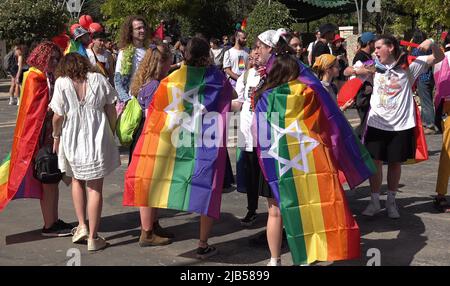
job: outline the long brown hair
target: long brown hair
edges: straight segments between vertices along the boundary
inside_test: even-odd
[[[199,37],[193,37],[188,43],[186,48],[185,53],[186,64],[190,66],[201,67],[205,67],[211,65],[212,61],[210,55],[210,46],[207,40],[203,38]]]
[[[136,21],[140,21],[144,23],[144,26],[146,30],[146,43],[144,43],[144,46],[147,46],[148,43],[151,39],[150,31],[149,26],[146,20],[143,16],[135,15],[131,16],[128,16],[125,20],[121,27],[119,39],[119,48],[122,49],[133,43],[133,22]]]
[[[69,53],[62,58],[57,67],[55,72],[56,78],[63,77],[68,77],[73,80],[82,81],[87,80],[87,72],[94,72],[94,69],[88,59],[84,57],[77,53]]]
[[[162,66],[165,62],[169,60],[172,54],[168,45],[163,43],[159,43],[156,45],[150,45],[149,49],[147,49],[145,56],[140,64],[138,69],[131,84],[130,91],[133,96],[137,96],[139,92],[143,85],[144,85],[152,80],[157,80],[161,72]]]

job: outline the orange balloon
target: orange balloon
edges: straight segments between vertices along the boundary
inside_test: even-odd
[[[94,23],[93,22],[93,20],[91,16],[89,15],[83,15],[81,16],[80,16],[79,20],[79,24],[84,28],[87,30],[89,29],[90,24]]]

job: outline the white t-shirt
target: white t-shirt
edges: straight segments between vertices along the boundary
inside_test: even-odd
[[[240,76],[242,74],[245,72],[248,61],[249,54],[248,53],[245,49],[239,50],[233,47],[234,48],[229,49],[224,53],[223,68],[231,68],[232,72]]]
[[[109,64],[108,57],[110,54],[110,52],[109,51],[105,51],[104,54],[95,54],[94,56],[94,52],[90,49],[88,49],[86,50],[89,60],[94,67],[96,64],[95,56],[96,56],[98,61],[104,64],[105,68],[108,69],[109,69]]]
[[[132,66],[131,75],[134,75],[138,68],[140,63],[144,57],[145,55],[146,49],[144,48],[136,48],[136,49],[135,53],[133,57],[133,62]],[[122,62],[123,56],[123,50],[120,50],[118,55],[117,60],[115,72],[120,74]]]
[[[238,143],[243,142],[245,146],[245,151],[249,152],[253,152],[253,147],[257,147],[253,139],[251,126],[252,126],[254,112],[251,109],[251,95],[254,89],[260,82],[260,77],[258,72],[253,68],[247,71],[248,76],[245,80],[245,73],[240,76],[237,81],[236,86],[236,91],[238,95],[237,101],[242,103],[242,108],[240,112],[240,124],[239,128],[241,132],[242,139],[238,137]],[[240,143],[239,146],[243,146]]]
[[[415,117],[415,111],[412,86],[419,75],[427,71],[430,68],[426,62],[427,56],[419,56],[409,67],[407,71],[400,68],[393,70],[389,69],[393,66],[387,66],[388,70],[384,74],[378,72],[375,74],[374,81],[373,93],[371,97],[370,104],[371,108],[368,117],[368,126],[387,131],[401,131],[410,129],[416,126]]]
[[[312,42],[308,45],[307,51],[310,53],[312,53],[313,47],[318,41],[317,39],[316,41]]]

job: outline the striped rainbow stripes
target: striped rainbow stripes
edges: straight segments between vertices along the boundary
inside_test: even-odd
[[[83,56],[86,57],[88,57],[86,50],[83,45],[79,42],[72,39],[69,42],[69,43],[64,52],[64,55],[66,55],[69,53],[78,53]]]
[[[312,89],[302,82],[295,80],[264,93],[258,101],[256,109],[258,128],[258,149],[263,172],[280,207],[294,264],[311,263],[315,261],[332,261],[358,258],[360,254],[360,234],[358,226],[348,207],[338,174],[339,165],[333,149],[335,142],[341,134],[339,130],[332,129],[333,122],[329,121],[319,97]],[[350,149],[358,153],[352,155],[359,158],[364,168],[360,170],[352,168],[357,174],[345,174],[354,183],[354,177],[367,178],[374,168],[373,163],[362,145],[357,145],[355,138]],[[346,149],[341,149],[340,157],[348,155]],[[265,137],[271,144],[262,145]]]
[[[217,219],[220,213],[221,193],[224,175],[226,144],[225,132],[226,114],[230,107],[231,93],[231,87],[221,72],[215,68],[199,68],[187,66],[183,66],[162,81],[156,92],[145,122],[142,133],[135,148],[131,162],[125,176],[125,188],[123,204],[127,206],[147,206],[180,210],[200,213]],[[211,137],[219,143],[212,146],[197,140]],[[186,121],[182,130],[178,121],[183,113],[191,119]],[[217,115],[214,120],[209,120],[213,111]],[[175,146],[171,141],[175,138]]]
[[[28,72],[24,73],[23,84],[21,94],[21,102],[19,107],[11,152],[4,161],[0,167],[0,211],[3,210],[11,199],[22,198],[40,198],[42,193],[42,184],[33,177],[33,170],[32,159],[38,144],[40,134],[47,111],[49,99],[48,92],[47,79],[44,73],[32,66]]]

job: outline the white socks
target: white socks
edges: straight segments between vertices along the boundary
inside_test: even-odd
[[[275,258],[271,257],[269,263],[268,262],[267,266],[281,266],[281,257]]]
[[[369,204],[366,208],[362,213],[363,215],[368,216],[373,216],[380,211],[381,207],[380,206],[379,193],[371,193],[371,200]]]
[[[400,218],[400,215],[397,208],[395,200],[396,192],[394,191],[388,191],[387,193],[386,208],[388,215],[389,218],[396,219]]]

